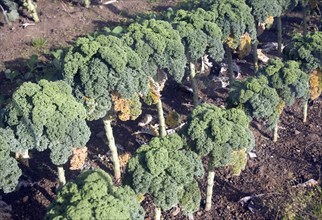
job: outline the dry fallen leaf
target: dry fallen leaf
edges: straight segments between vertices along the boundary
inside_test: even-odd
[[[70,170],[78,170],[82,169],[85,163],[85,161],[87,157],[88,152],[87,151],[87,147],[82,147],[84,148],[73,148],[73,153],[72,157],[70,161]]]

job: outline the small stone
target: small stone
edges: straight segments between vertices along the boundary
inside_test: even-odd
[[[22,201],[24,202],[22,203],[26,203],[28,201],[29,197],[28,196],[24,196],[26,197],[23,197]]]
[[[198,211],[197,214],[199,216],[203,215],[202,214],[202,211]]]
[[[301,134],[299,133],[302,133],[297,130],[295,130],[294,134],[295,132],[295,135]]]
[[[251,152],[248,153],[248,154],[251,159],[256,158],[257,158],[257,155],[255,153]]]
[[[321,141],[321,137],[317,134],[313,133],[309,134],[308,134],[306,138],[307,141],[312,142],[317,142]]]

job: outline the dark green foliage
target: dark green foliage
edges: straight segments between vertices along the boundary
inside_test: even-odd
[[[195,212],[199,207],[201,197],[200,192],[194,179],[195,175],[199,177],[203,175],[203,166],[198,155],[190,151],[183,150],[183,141],[177,134],[173,134],[160,138],[156,137],[151,140],[149,144],[143,145],[136,151],[136,155],[130,160],[127,169],[127,173],[130,184],[135,191],[143,194],[148,193],[153,196],[153,200],[156,206],[161,208],[165,211],[178,204],[182,206],[185,213],[188,214]]]
[[[105,116],[112,106],[111,93],[115,92],[125,98],[130,98],[135,94],[146,94],[148,91],[148,79],[142,70],[141,60],[138,54],[129,47],[121,40],[114,36],[108,36],[100,35],[96,37],[80,38],[76,42],[75,46],[70,48],[64,60],[64,77],[67,82],[74,87],[75,94],[79,101],[83,102],[87,110],[87,118],[90,120],[95,120]]]
[[[254,18],[251,13],[251,7],[247,6],[244,0],[213,0],[209,2],[211,11],[215,12],[218,16],[217,17],[216,22],[222,31],[223,37],[224,42],[234,40],[228,44],[231,48],[235,48],[239,45],[240,37],[247,32],[253,40],[256,38],[256,30],[255,25]]]
[[[182,208],[183,214],[188,215],[191,213],[191,210],[199,210],[200,208],[200,201],[201,199],[200,190],[197,182],[193,182],[188,185],[184,187],[184,189],[179,192],[183,194],[178,197],[180,197],[179,202],[181,204]]]
[[[142,24],[136,23],[131,24],[123,38],[128,45],[136,52],[142,61],[143,67],[145,74],[153,77],[157,74],[157,69],[165,70],[177,81],[181,81],[184,74],[184,70],[187,62],[183,45],[178,31],[174,30],[172,26],[169,22],[151,19],[149,20],[145,20]]]
[[[191,118],[188,125],[188,130],[187,132],[189,137],[192,141],[192,145],[198,153],[203,156],[210,155],[210,166],[213,168],[224,166],[231,164],[231,155],[233,151],[244,149],[250,151],[255,145],[253,134],[248,128],[249,120],[246,114],[242,110],[234,109],[225,110],[210,104],[203,104],[198,106],[193,110]]]
[[[268,77],[269,83],[271,87],[276,89],[279,95],[285,103],[287,105],[293,105],[296,99],[303,99],[305,102],[309,96],[309,75],[304,72],[300,69],[299,63],[295,61],[288,61],[283,63],[281,59],[274,59],[269,61],[268,65],[263,68],[260,72]]]
[[[12,128],[19,143],[16,149],[11,151],[28,150],[35,148],[41,151],[49,148],[51,152],[50,156],[53,163],[57,165],[61,165],[67,162],[69,156],[71,156],[73,147],[83,147],[89,139],[90,131],[85,122],[86,111],[82,105],[76,101],[72,94],[72,88],[62,81],[50,82],[41,79],[38,84],[29,82],[22,84],[14,93],[6,114],[6,123]]]
[[[217,16],[216,12],[206,11],[199,7],[196,11],[191,11],[178,10],[173,20],[173,25],[176,30],[178,30],[186,48],[188,56],[190,60],[194,61],[200,58],[206,54],[208,54],[216,61],[221,61],[224,55],[224,51],[222,41],[222,34],[220,29],[215,22]]]
[[[22,173],[19,167],[17,162],[14,158],[10,157],[10,152],[18,146],[18,143],[15,138],[13,132],[9,128],[5,129],[0,128],[0,189],[1,189],[6,193],[12,192],[15,188],[18,183],[18,180]]]
[[[282,8],[282,13],[287,13],[285,12],[290,11],[292,10],[298,5],[299,1],[300,0],[278,0],[279,4]]]
[[[16,187],[19,181],[18,180],[22,173],[19,167],[17,162],[14,158],[10,157],[8,157],[8,158],[0,160],[0,173],[1,171],[0,180],[0,189],[1,189],[6,193],[12,192]]]
[[[301,66],[302,69],[309,72],[316,69],[321,68],[322,64],[322,32],[317,31],[319,32],[309,33],[305,37],[300,34],[297,34],[293,37],[291,42],[285,47],[283,52],[287,57],[289,59],[295,60],[299,62],[300,62]]]
[[[282,13],[282,7],[279,3],[279,0],[246,0],[246,2],[252,10],[252,14],[254,17],[254,18],[257,23],[264,23],[266,19],[270,16],[276,17],[281,15]]]
[[[277,122],[279,117],[280,112],[279,106],[281,101],[276,90],[276,89],[270,87],[267,77],[262,75],[258,77],[249,77],[242,81],[237,81],[232,85],[231,90],[229,94],[229,101],[232,106],[237,106],[245,110],[247,114],[254,118],[267,120],[267,124],[268,128],[273,128]]]
[[[122,220],[144,220],[144,211],[139,203],[136,195],[132,189],[128,186],[118,187],[113,186],[112,178],[102,170],[88,170],[79,175],[74,182],[69,182],[60,189],[55,200],[49,207],[46,215],[46,219],[52,219],[56,220],[61,219],[69,219],[73,220],[84,219],[96,219],[113,220],[117,219]]]

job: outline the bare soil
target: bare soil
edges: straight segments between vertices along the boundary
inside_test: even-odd
[[[203,198],[200,210],[194,214],[194,218],[198,220],[224,219],[229,220],[242,220],[281,219],[281,214],[274,204],[274,198],[287,198],[297,185],[311,179],[321,181],[322,151],[322,98],[309,104],[307,124],[302,122],[302,109],[300,103],[286,108],[280,119],[279,140],[275,143],[271,141],[271,133],[260,126],[253,126],[252,129],[256,138],[256,146],[253,151],[258,157],[249,160],[246,169],[238,176],[232,176],[228,167],[216,170],[212,211],[208,212],[203,211],[206,188],[206,177],[199,180]],[[25,61],[33,54],[37,54],[44,59],[43,53],[55,48],[66,47],[78,37],[90,33],[103,27],[128,22],[138,14],[153,11],[160,11],[181,1],[178,0],[160,1],[153,3],[142,0],[123,0],[116,3],[104,6],[95,5],[88,9],[62,1],[52,1],[38,0],[38,7],[41,23],[23,28],[21,24],[33,22],[24,16],[10,27],[4,24],[4,19],[0,16],[0,94],[6,98],[10,97],[17,84],[5,79],[2,70],[9,69],[24,71]],[[21,166],[23,173],[22,179],[23,183],[17,191],[7,194],[0,193],[2,200],[12,206],[12,219],[36,220],[43,219],[49,204],[55,199],[58,183],[55,166],[50,162],[48,151],[31,153],[30,167]],[[133,153],[140,145],[136,140],[147,141],[153,136],[144,134],[132,135],[141,128],[136,124],[147,114],[152,114],[155,119],[157,112],[153,106],[144,106],[144,114],[136,121],[123,122],[117,121],[114,126],[114,131],[117,143],[121,145],[120,154],[127,152]],[[89,123],[92,131],[92,136],[88,145],[89,153],[86,167],[99,167],[112,174],[112,167],[106,142],[102,134],[103,124],[99,121]],[[163,94],[164,109],[166,114],[173,110],[179,113],[184,121],[191,111],[192,94],[174,82],[169,81]],[[209,102],[219,105],[225,105],[227,90],[207,88],[201,91],[200,97],[202,101]],[[291,35],[300,30],[300,16],[296,12],[283,18],[285,41],[289,40]],[[189,219],[178,212],[178,208],[174,208],[169,211],[162,212],[164,219]],[[153,207],[152,200],[149,196],[141,203],[147,212],[146,219],[153,219]],[[46,39],[46,46],[39,51],[32,45],[32,41],[39,37]],[[260,38],[261,42],[270,41],[276,41],[276,34],[274,28]],[[68,181],[74,178],[80,171],[69,171],[69,164],[65,164],[66,174]],[[244,75],[251,75],[250,58],[247,58]],[[245,204],[241,204],[239,200],[246,196],[258,195]],[[205,82],[209,84],[212,76],[204,77]],[[310,28],[314,30],[313,23]],[[313,17],[310,21],[314,22]]]

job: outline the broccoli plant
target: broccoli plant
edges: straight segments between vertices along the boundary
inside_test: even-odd
[[[161,97],[161,91],[167,78],[163,76],[165,71],[179,83],[182,79],[186,64],[186,58],[184,48],[178,31],[174,29],[169,22],[165,21],[151,19],[149,20],[145,20],[142,24],[138,23],[134,23],[128,27],[127,33],[123,37],[124,41],[136,52],[142,61],[142,68],[146,75],[150,76],[150,90],[149,94],[154,94],[153,97],[147,97],[151,102],[147,104],[157,104],[160,128],[160,135],[162,136],[166,135],[165,125],[165,121],[163,113]],[[161,75],[162,80],[159,80]]]
[[[303,114],[303,121],[306,122],[307,114],[307,103],[309,96],[309,77],[306,73],[301,70],[298,62],[294,61],[290,61],[284,62],[279,59],[273,59],[269,61],[268,65],[263,68],[260,72],[268,77],[269,83],[271,87],[276,89],[277,93],[287,106],[293,105],[296,99],[301,99],[304,105]]]
[[[112,154],[112,160],[114,167],[114,174],[117,181],[121,176],[120,165],[112,128],[112,120],[116,119],[115,113],[119,114],[119,118],[122,120],[136,119],[141,113],[141,104],[139,95],[146,95],[148,92],[148,77],[142,70],[141,60],[138,54],[125,44],[120,38],[110,35],[100,35],[96,37],[79,38],[74,46],[69,49],[64,59],[64,79],[74,88],[74,93],[78,100],[85,105],[87,112],[87,119],[92,120],[103,119],[106,134],[109,144],[109,148]]]
[[[50,157],[52,162],[58,166],[58,172],[60,183],[64,185],[65,181],[64,170],[62,165],[66,163],[68,159],[72,154],[73,147],[83,147],[89,139],[90,131],[85,121],[86,111],[82,105],[76,101],[72,94],[72,88],[62,81],[50,82],[41,79],[38,83],[27,82],[21,85],[14,93],[8,107],[5,120],[8,126],[12,129],[19,144],[13,151],[24,151],[28,156],[28,150],[35,149],[42,151],[46,149],[51,149]]]
[[[249,128],[249,120],[247,115],[241,110],[233,108],[228,110],[222,109],[211,104],[203,104],[198,106],[193,110],[191,118],[188,123],[188,128],[187,133],[192,142],[194,150],[198,152],[200,156],[209,156],[208,169],[206,206],[205,210],[208,211],[211,209],[211,205],[214,181],[215,168],[229,165],[233,165],[235,174],[239,174],[245,167],[247,159],[247,155],[246,153],[254,147],[255,143],[253,135]]]
[[[83,172],[76,178],[74,182],[69,182],[59,190],[56,199],[48,208],[45,219],[49,220],[56,219],[96,219],[113,220],[117,219],[122,220],[144,220],[144,209],[140,205],[137,196],[129,186],[119,187],[114,186],[112,179],[107,173],[99,169],[97,170],[88,170]]]
[[[0,183],[0,189],[1,189],[6,193],[12,192],[15,188],[22,173],[20,169],[16,160],[10,156],[10,152],[18,146],[18,143],[14,136],[14,135],[11,129],[9,128],[6,129],[0,128]]]
[[[252,14],[254,17],[255,22],[258,29],[262,24],[266,25],[265,24],[270,17],[276,17],[281,15],[282,11],[281,5],[279,4],[278,0],[246,0],[246,2],[252,10]],[[259,70],[258,69],[258,57],[257,52],[258,40],[256,39],[253,44],[253,49],[254,61],[255,71]],[[258,37],[259,33],[257,30],[257,35]]]
[[[274,141],[277,136],[277,126],[279,117],[282,111],[284,106],[284,102],[279,98],[277,91],[269,86],[269,82],[266,76],[262,75],[258,77],[249,77],[242,81],[237,81],[233,84],[229,93],[229,99],[230,105],[239,107],[245,110],[247,114],[253,118],[266,120],[266,124],[269,129],[275,128],[274,131]]]
[[[209,54],[216,62],[223,60],[224,52],[222,41],[222,34],[220,29],[215,22],[215,18],[218,16],[214,12],[210,11],[206,11],[199,7],[196,11],[189,11],[179,10],[175,15],[173,23],[174,28],[179,31],[179,33],[182,39],[183,43],[186,48],[186,52],[190,68],[190,77],[193,89],[193,100],[195,107],[198,103],[198,89],[196,79],[195,80],[196,75],[195,64],[197,60],[202,58],[205,54]]]
[[[184,213],[188,215],[198,210],[201,198],[200,190],[194,177],[199,177],[203,175],[203,168],[201,160],[194,152],[182,149],[184,146],[183,141],[178,134],[173,134],[162,137],[155,137],[147,144],[141,146],[136,152],[135,156],[130,159],[127,168],[127,179],[129,183],[136,192],[140,194],[144,194],[148,193],[152,195],[154,203],[156,207],[156,219],[160,219],[161,210],[168,210],[179,203]]]
[[[321,71],[322,63],[322,32],[317,32],[313,33],[308,33],[305,38],[302,34],[297,34],[293,37],[291,42],[287,45],[283,51],[288,59],[299,61],[301,69],[310,75],[310,98],[313,100],[319,97],[322,91],[322,75]]]
[[[256,36],[256,30],[255,25],[254,18],[251,13],[251,8],[246,4],[244,0],[223,0],[219,1],[217,0],[213,0],[209,2],[210,6],[210,10],[217,14],[216,22],[222,31],[223,41],[225,44],[227,52],[228,64],[229,73],[230,81],[234,80],[233,79],[232,56],[232,50],[236,49],[240,43],[241,38],[246,34],[252,39],[255,40]]]
[[[281,15],[277,17],[277,37],[278,47],[278,51],[281,55],[282,51],[282,31],[282,21],[281,16],[285,13],[294,9],[298,4],[299,0],[278,0],[280,7],[281,5],[282,11]]]

